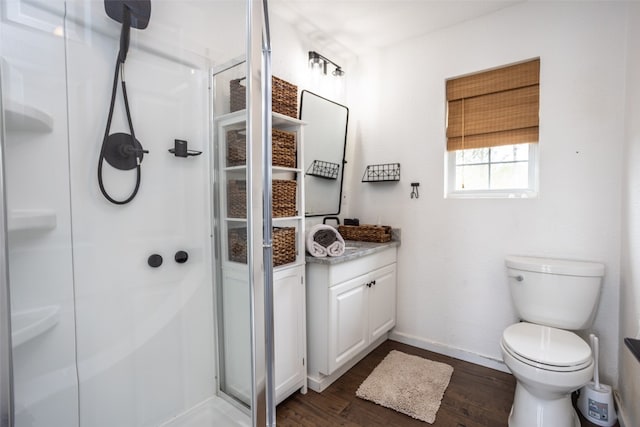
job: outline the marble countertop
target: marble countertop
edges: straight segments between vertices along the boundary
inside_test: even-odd
[[[391,242],[381,243],[345,240],[345,251],[343,255],[335,257],[313,257],[307,253],[305,259],[306,263],[326,264],[328,265],[337,264],[357,259],[361,257],[379,252],[391,247],[396,247],[399,245],[399,241],[395,240],[389,241]]]

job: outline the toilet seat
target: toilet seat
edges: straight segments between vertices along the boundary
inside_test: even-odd
[[[592,363],[591,350],[587,343],[575,334],[571,332],[555,328],[524,322],[508,326],[503,333],[502,342],[504,349],[515,358],[523,363],[543,370],[561,372],[576,371],[589,367]]]

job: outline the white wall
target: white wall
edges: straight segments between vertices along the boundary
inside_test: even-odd
[[[322,44],[309,39],[296,30],[292,23],[288,22],[283,14],[286,10],[276,6],[275,12],[270,15],[272,46],[272,70],[274,75],[298,86],[299,93],[303,90],[308,90],[339,103],[344,103],[346,99],[346,91],[347,85],[346,78],[337,78],[328,73],[326,77],[311,72],[308,65],[308,51],[317,51],[323,55]],[[342,65],[346,65],[337,58],[329,58]]]
[[[398,264],[398,317],[395,338],[493,366],[501,359],[499,344],[503,328],[516,321],[505,279],[504,256],[510,254],[549,256],[602,261],[606,266],[602,297],[593,329],[601,338],[602,381],[617,383],[621,173],[624,105],[625,4],[608,2],[527,2],[359,58],[358,88],[349,87],[349,103],[356,136],[349,161],[355,172],[347,186],[351,198],[346,215],[359,217],[365,224],[379,221],[403,229]],[[444,198],[445,79],[535,57],[541,57],[540,134],[540,197],[534,200],[459,200]],[[389,184],[362,184],[358,179],[367,164],[399,162],[402,168],[402,182]],[[420,199],[411,200],[409,182],[420,181]]]
[[[625,160],[623,164],[625,172],[623,191],[622,230],[622,258],[620,300],[620,344],[625,337],[640,339],[640,255],[640,169],[636,166],[640,160],[640,122],[636,119],[640,113],[640,82],[637,78],[640,74],[640,4],[634,3],[629,9],[627,59],[627,68],[626,91],[627,95]],[[624,346],[620,351],[619,366],[619,391],[622,404],[620,410],[620,414],[627,427],[640,425],[640,406],[638,402],[640,395],[640,364]]]
[[[348,60],[343,58],[330,58],[347,70],[345,76],[339,78],[332,76],[329,72],[326,76],[322,76],[317,73],[312,73],[308,65],[308,51],[315,51],[324,55],[322,42],[310,40],[296,29],[295,24],[288,21],[285,14],[286,10],[275,6],[274,13],[270,14],[272,43],[272,63],[273,75],[281,78],[298,86],[299,95],[304,89],[350,108],[350,113],[347,135],[347,148],[353,144],[354,126],[352,125],[351,106],[347,103],[348,89],[357,77]],[[348,195],[349,188],[343,185],[342,212],[348,207]],[[347,182],[352,173],[352,165],[346,164],[345,169],[344,182]],[[322,217],[309,217],[307,221],[307,227],[322,221]]]

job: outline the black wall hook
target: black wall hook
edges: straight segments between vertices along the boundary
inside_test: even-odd
[[[412,182],[411,184],[412,190],[410,194],[410,198],[419,198],[419,193],[418,188],[420,184],[417,182]]]

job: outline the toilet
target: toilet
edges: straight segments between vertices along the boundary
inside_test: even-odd
[[[591,349],[583,339],[571,331],[585,329],[591,325],[598,304],[604,268],[604,264],[593,262],[518,256],[507,256],[506,263],[509,287],[513,303],[521,322],[508,326],[502,334],[501,349],[504,362],[517,380],[514,401],[509,418],[509,427],[580,427],[579,419],[572,405],[571,393],[589,382],[593,376],[594,365]]]

